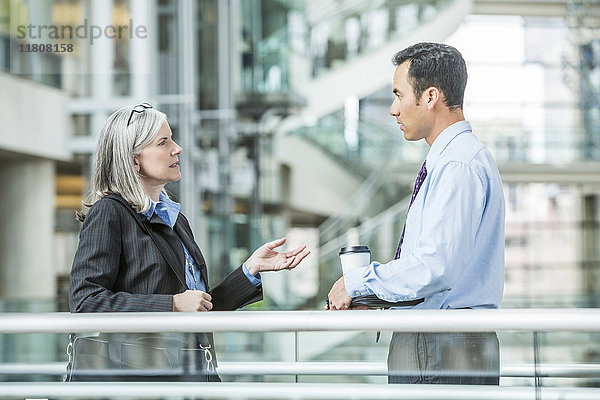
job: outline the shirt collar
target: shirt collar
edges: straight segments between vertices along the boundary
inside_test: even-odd
[[[441,154],[452,140],[459,135],[465,132],[472,132],[471,124],[467,121],[460,121],[451,125],[442,131],[433,143],[426,158],[426,164],[428,171],[431,171],[435,166]]]
[[[166,208],[171,224],[170,224],[172,229],[176,221],[181,208],[180,204],[172,200],[162,192],[160,192],[159,197],[159,202],[155,202],[149,198],[150,203],[150,207],[147,211],[142,213],[149,220],[151,219],[156,210],[156,205],[161,202],[165,204]]]

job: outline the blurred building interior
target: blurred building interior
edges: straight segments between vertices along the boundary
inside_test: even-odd
[[[322,309],[329,288],[341,274],[337,250],[347,244],[367,244],[374,260],[387,261],[393,257],[406,215],[407,198],[428,147],[425,143],[407,143],[388,112],[392,97],[392,54],[419,41],[442,41],[459,48],[468,63],[469,75],[464,110],[476,133],[496,158],[503,180],[506,200],[506,281],[503,308],[600,307],[600,2],[592,0],[377,0],[371,1],[299,0],[112,0],[6,0],[0,2],[0,107],[4,123],[0,139],[0,182],[3,198],[0,216],[0,307],[4,311],[65,311],[69,273],[81,226],[73,216],[87,192],[97,135],[108,116],[118,108],[147,101],[166,113],[176,141],[182,146],[182,181],[167,187],[189,219],[216,283],[264,242],[286,234],[290,246],[305,242],[313,254],[296,270],[283,274],[263,274],[266,298],[255,309]],[[74,52],[23,52],[23,40],[12,34],[14,25],[81,25],[84,20],[99,26],[135,23],[147,27],[147,38],[134,37],[62,40],[73,45]],[[359,359],[385,358],[385,346],[360,353],[374,338],[339,335],[316,346],[304,358],[337,358],[335,344],[355,340]],[[252,340],[249,334],[244,340],[221,342],[230,352],[252,351],[252,346],[268,346],[269,339]],[[589,361],[600,359],[598,342],[591,348],[578,348],[580,358]],[[521,353],[519,341],[508,335],[506,357]],[[13,343],[6,339],[0,347],[8,350]]]

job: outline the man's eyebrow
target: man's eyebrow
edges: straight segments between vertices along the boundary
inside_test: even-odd
[[[397,88],[393,88],[392,92],[394,93],[392,94],[400,94],[400,92]]]

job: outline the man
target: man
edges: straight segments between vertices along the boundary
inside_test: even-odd
[[[497,308],[501,302],[504,279],[504,200],[501,179],[493,157],[473,133],[463,114],[463,100],[467,77],[466,64],[460,53],[451,46],[435,43],[419,43],[396,53],[392,60],[396,68],[393,80],[394,100],[389,111],[400,126],[406,140],[415,141],[423,139],[431,147],[417,178],[407,217],[394,260],[384,264],[376,263],[349,271],[334,284],[328,296],[330,309],[348,309],[354,296],[374,294],[381,299],[393,302],[423,299],[414,309]],[[396,333],[392,336],[388,357],[388,382],[396,383],[499,384],[499,347],[495,333]]]

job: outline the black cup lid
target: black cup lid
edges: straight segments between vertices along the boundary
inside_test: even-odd
[[[339,254],[340,255],[354,253],[370,253],[368,246],[360,245],[358,246],[346,246],[341,248]]]

